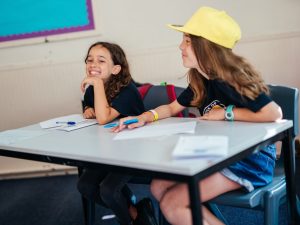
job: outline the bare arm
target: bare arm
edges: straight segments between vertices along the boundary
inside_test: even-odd
[[[260,111],[254,113],[248,109],[242,108],[237,108],[236,111],[234,109],[235,120],[245,121],[258,122],[271,122],[282,119],[282,112],[280,107],[274,102],[271,102],[265,106],[259,110]]]
[[[84,90],[84,88],[87,84],[92,85],[93,85],[94,89],[94,102],[95,116],[99,124],[103,124],[107,123],[111,121],[119,116],[119,112],[109,106],[106,96],[104,86],[103,80],[97,77],[88,77],[83,80],[81,85],[81,89]]]
[[[95,113],[94,108],[89,107],[85,109],[84,110],[83,114],[84,118],[89,119],[95,119],[96,117]]]
[[[258,111],[257,112],[253,112],[250,110],[246,108],[235,108],[233,109],[234,115],[234,120],[239,121],[260,122],[272,122],[278,120],[282,118],[282,112],[280,107],[274,102],[270,102],[270,103],[266,105]],[[225,120],[225,110],[223,109],[213,109],[208,113],[199,118],[205,120]]]
[[[180,112],[185,109],[185,107],[179,104],[177,100],[174,100],[173,102],[167,105],[163,105],[158,107],[154,109],[158,114],[158,118],[161,119],[167,118],[178,114]],[[150,120],[147,120],[147,122],[149,122],[153,121],[153,114],[149,112],[148,112],[144,114],[150,114]]]
[[[121,118],[119,127],[112,129],[114,132],[118,132],[122,130],[127,127],[130,129],[136,128],[142,126],[147,123],[150,122],[154,121],[154,114],[149,111],[148,111],[136,117],[131,117]],[[176,100],[171,103],[166,105],[162,105],[154,109],[157,113],[158,115],[158,119],[162,119],[170,117],[177,114],[181,111],[185,109],[185,107],[181,105]],[[137,118],[139,122],[128,125],[127,126],[123,124],[123,122],[133,118]]]

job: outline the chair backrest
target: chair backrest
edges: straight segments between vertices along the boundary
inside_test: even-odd
[[[298,135],[299,131],[299,92],[297,88],[275,85],[268,85],[270,90],[270,95],[273,101],[274,101],[281,107],[283,115],[283,119],[293,120],[293,127],[292,131],[293,145],[292,149],[293,153],[291,154],[295,154],[295,137]],[[276,175],[277,175],[281,176],[284,172],[283,167],[284,169],[284,154],[280,154],[280,156],[278,160],[277,159],[276,167],[274,173]],[[281,148],[287,148],[283,144]],[[282,149],[280,153],[283,153]]]
[[[270,90],[270,95],[273,100],[274,101],[281,107],[283,114],[283,119],[288,119],[293,121],[293,137],[297,136],[299,132],[299,92],[297,88],[275,85],[268,85]]]
[[[171,85],[169,85],[169,88],[173,86],[174,96],[170,98],[170,91],[168,94],[168,86],[162,85],[152,85],[147,91],[147,93],[143,95],[143,100],[145,108],[146,111],[152,109],[153,109],[161,105],[169,104],[170,103],[174,100],[183,92],[184,88],[179,87]],[[182,113],[183,117],[188,117],[189,115],[188,109],[186,108]]]

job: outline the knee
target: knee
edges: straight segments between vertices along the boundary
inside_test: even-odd
[[[81,181],[80,179],[77,184],[77,188],[78,190],[86,199],[90,200],[94,200],[94,197],[98,195],[99,193],[99,187],[97,185]]]
[[[162,212],[168,222],[172,224],[175,224],[176,220],[176,208],[170,199],[166,196],[163,196],[165,197],[161,200],[160,205],[161,212]]]

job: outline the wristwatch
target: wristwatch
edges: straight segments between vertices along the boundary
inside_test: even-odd
[[[234,121],[234,115],[233,111],[234,105],[229,105],[226,107],[225,114],[225,120],[230,121]]]

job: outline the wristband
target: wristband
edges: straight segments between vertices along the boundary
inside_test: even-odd
[[[154,110],[149,110],[149,112],[151,112],[153,114],[154,118],[152,122],[159,120],[158,119],[158,113]]]

